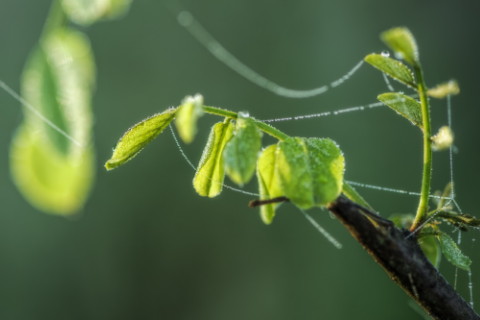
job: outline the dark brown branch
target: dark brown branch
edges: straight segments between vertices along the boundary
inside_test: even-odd
[[[448,320],[471,320],[480,318],[467,302],[462,298],[442,276],[434,266],[428,261],[418,245],[414,236],[409,237],[409,231],[396,228],[388,221],[372,213],[351,201],[344,196],[340,196],[328,209],[345,225],[352,235],[385,270],[389,276],[393,280],[402,288],[435,319]]]

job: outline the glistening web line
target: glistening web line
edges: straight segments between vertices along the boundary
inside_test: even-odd
[[[277,84],[261,75],[243,63],[220,44],[194,17],[190,12],[183,10],[177,16],[178,23],[183,27],[203,46],[216,58],[235,72],[242,76],[249,81],[279,96],[290,98],[307,98],[317,96],[326,92],[331,88],[337,87],[352,77],[352,75],[358,71],[363,64],[363,60],[357,63],[351,70],[341,77],[327,85],[323,85],[316,88],[305,90],[290,89]]]
[[[299,209],[303,214],[308,221],[316,228],[318,232],[324,236],[335,248],[340,249],[342,248],[342,244],[339,242],[329,233],[322,227],[319,225],[317,221],[313,219],[310,215],[303,210]]]
[[[377,108],[385,105],[383,102],[370,103],[370,104],[348,107],[332,111],[327,111],[325,112],[294,116],[277,118],[262,120],[260,121],[267,122],[281,122],[285,121],[304,120],[308,119],[326,117],[331,116],[335,116],[352,112],[363,111],[369,109]]]
[[[56,131],[78,146],[83,147],[83,145],[66,132],[60,128],[56,125],[33,106],[30,104],[18,94],[10,87],[4,82],[0,80],[0,88],[4,89],[9,95],[19,102],[24,106],[31,112],[54,130]]]

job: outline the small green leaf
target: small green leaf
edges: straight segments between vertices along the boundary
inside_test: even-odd
[[[124,16],[128,10],[132,1],[133,0],[62,0],[62,7],[71,20],[78,24],[85,25],[89,25],[99,20],[108,19],[113,19]]]
[[[191,143],[194,139],[197,132],[197,121],[199,117],[203,115],[203,96],[198,94],[194,96],[188,96],[183,100],[182,105],[178,107],[178,110],[176,115],[175,124],[181,138],[185,143]]]
[[[401,62],[381,54],[370,54],[365,57],[365,61],[394,79],[399,81],[406,85],[416,89],[416,85],[413,73],[408,67]]]
[[[457,245],[451,237],[444,233],[440,233],[437,237],[439,241],[442,253],[450,263],[459,268],[468,271],[470,270],[471,261],[469,257],[465,256]]]
[[[389,93],[385,93],[378,96],[377,99],[407,119],[415,125],[422,129],[423,129],[422,116],[421,111],[421,107],[420,103],[416,100],[410,97],[400,93],[395,93],[391,92]]]
[[[174,118],[177,109],[171,108],[162,113],[154,115],[138,123],[129,129],[119,140],[110,159],[106,162],[105,166],[107,170],[111,170],[127,162],[140,152],[144,147],[161,133],[170,123]]]
[[[431,235],[426,235],[428,236],[422,236],[419,240],[419,244],[422,250],[427,258],[432,264],[433,265],[438,268],[439,265],[441,260],[441,252],[439,244],[435,236]]]
[[[194,188],[199,195],[212,198],[221,193],[223,187],[224,175],[224,168],[223,153],[225,146],[232,136],[234,127],[229,119],[214,125],[211,130],[206,147],[205,147],[193,181]]]
[[[224,153],[224,160],[226,173],[230,177],[232,181],[241,186],[248,182],[254,174],[258,155],[261,148],[261,140],[262,134],[255,124],[250,118],[242,116],[241,112],[237,119],[233,138],[226,145]]]
[[[404,60],[408,63],[415,66],[419,65],[419,59],[418,48],[415,40],[411,32],[407,28],[401,27],[397,27],[386,31],[381,34],[381,38],[385,43],[388,46],[393,50],[398,58]]]
[[[260,200],[266,200],[275,198],[283,195],[283,191],[280,186],[280,183],[276,174],[276,167],[277,145],[270,145],[261,152],[257,162],[257,177],[259,186]],[[262,220],[265,224],[269,224],[272,222],[275,215],[275,210],[280,205],[276,203],[274,204],[267,204],[260,206],[260,213]]]
[[[24,197],[35,207],[47,213],[63,215],[70,215],[80,210],[86,200],[94,178],[95,167],[93,150],[87,147],[78,149],[68,155],[63,155],[43,136],[31,125],[22,125],[15,134],[10,151],[10,164],[13,180]]]
[[[441,99],[446,97],[450,95],[456,95],[460,93],[460,89],[457,82],[454,80],[450,80],[450,81],[440,84],[435,87],[428,90],[427,94],[432,97],[434,98]]]
[[[322,206],[326,205],[337,198],[341,192],[343,183],[344,165],[344,158],[338,146],[331,139],[307,138],[296,138],[292,137],[278,143],[277,162],[277,172],[281,186],[285,196],[291,200],[294,204],[303,209],[307,209],[317,205]]]

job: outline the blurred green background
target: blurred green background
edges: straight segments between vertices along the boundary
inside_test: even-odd
[[[345,246],[339,251],[322,238],[293,206],[283,206],[271,227],[261,224],[257,211],[246,207],[250,197],[226,190],[218,199],[202,199],[194,193],[191,183],[193,173],[179,153],[168,131],[126,166],[107,174],[102,168],[119,136],[136,121],[180,102],[186,94],[203,93],[207,104],[247,111],[261,119],[327,111],[373,102],[377,94],[386,90],[381,74],[366,65],[344,85],[319,97],[301,100],[284,99],[258,88],[219,63],[181,27],[162,1],[136,0],[125,19],[97,24],[84,30],[91,39],[98,67],[98,83],[94,103],[98,172],[96,184],[83,211],[72,219],[41,214],[24,201],[9,178],[8,153],[11,138],[22,117],[20,105],[4,92],[0,92],[0,319],[351,319],[423,319],[409,304],[409,299],[366,254],[339,223],[317,209],[310,213]],[[378,37],[380,32],[395,25],[407,25],[417,38],[428,84],[432,85],[453,78],[458,79],[463,93],[453,99],[453,127],[456,135],[455,174],[457,198],[464,211],[478,216],[479,149],[478,56],[480,33],[480,4],[476,1],[409,0],[405,1],[252,1],[191,0],[182,2],[223,45],[253,69],[285,86],[306,89],[335,80],[353,67],[364,55],[385,49]],[[346,179],[414,191],[419,190],[421,169],[421,137],[417,130],[385,107],[372,110],[319,119],[282,123],[277,126],[291,135],[330,137],[339,143],[347,158]],[[47,0],[0,0],[0,79],[19,91],[19,78],[28,54],[38,40],[51,1]],[[417,199],[408,196],[358,189],[384,215],[414,211]],[[472,260],[475,303],[480,305],[478,231],[463,236],[462,247]],[[441,189],[448,181],[448,153],[437,153],[434,159],[434,189]],[[204,117],[195,143],[184,150],[197,163],[213,117]],[[433,101],[433,128],[447,123],[445,101]],[[467,274],[459,272],[458,289],[468,299]],[[443,260],[441,271],[453,282],[454,270]],[[245,188],[255,191],[256,182]]]

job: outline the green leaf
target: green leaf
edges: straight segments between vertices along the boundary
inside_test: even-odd
[[[278,143],[277,164],[276,168],[280,183],[285,196],[291,200],[294,204],[303,209],[307,209],[317,205],[322,206],[326,205],[337,198],[342,189],[344,168],[344,158],[338,146],[331,139],[307,138],[298,138],[292,137]]]
[[[132,127],[121,137],[116,146],[110,159],[106,162],[105,166],[107,170],[111,170],[127,162],[135,156],[149,143],[161,133],[170,123],[174,119],[177,108],[170,108],[162,113],[154,115],[138,123]]]
[[[257,177],[259,186],[260,200],[269,200],[284,195],[278,179],[278,175],[276,173],[276,167],[277,145],[270,145],[262,151],[257,161]],[[275,209],[279,206],[278,202],[273,204],[267,204],[260,206],[260,213],[262,220],[265,224],[269,224],[272,222],[275,215]]]
[[[465,256],[451,237],[444,233],[440,233],[437,237],[439,241],[441,250],[446,259],[455,266],[461,269],[468,271],[470,270],[471,261],[469,257]]]
[[[427,258],[432,264],[433,265],[438,268],[439,265],[441,260],[441,252],[439,244],[435,236],[431,235],[427,235],[429,236],[423,236],[419,238],[419,244],[422,250]]]
[[[193,181],[194,188],[199,195],[212,198],[220,194],[223,188],[224,174],[224,168],[223,153],[225,146],[232,136],[234,127],[229,119],[223,122],[219,122],[212,127],[207,144],[204,150]]]
[[[407,119],[412,123],[422,129],[423,129],[422,115],[421,111],[421,107],[420,103],[416,100],[410,97],[400,93],[395,93],[391,92],[389,93],[385,93],[378,96],[377,99]]]
[[[53,145],[41,135],[32,126],[22,125],[14,136],[10,152],[10,160],[11,173],[14,181],[24,197],[35,207],[45,212],[62,215],[70,215],[81,209],[87,197],[94,178],[94,154],[92,148],[84,148],[66,156],[59,153]]]
[[[47,118],[81,145],[85,145],[91,142],[90,134],[92,125],[91,104],[91,98],[94,85],[95,71],[92,53],[88,40],[83,34],[67,29],[60,28],[46,36],[41,44],[34,52],[28,61],[22,77],[22,95],[30,105]],[[40,134],[46,135],[58,151],[65,155],[73,151],[77,146],[29,110],[25,109],[25,117],[27,122],[36,127]]]
[[[62,0],[62,7],[71,20],[78,24],[85,25],[89,25],[99,20],[108,19],[113,19],[121,17],[126,14],[129,9],[132,0]]]
[[[413,88],[416,88],[416,85],[413,73],[408,67],[399,61],[383,55],[381,54],[370,54],[365,57],[365,61],[370,64],[374,67],[383,72],[392,78],[399,81],[404,84]]]
[[[407,28],[401,27],[397,27],[386,31],[381,34],[381,38],[387,46],[389,46],[395,53],[398,58],[404,60],[408,63],[415,66],[419,66],[419,59],[418,48],[415,40],[411,32]]]
[[[250,118],[242,116],[240,112],[237,119],[233,138],[228,142],[225,148],[224,155],[225,171],[232,181],[241,186],[248,182],[254,174],[258,155],[261,148],[261,140],[262,134],[255,124]]]
[[[178,107],[178,110],[176,115],[175,124],[181,138],[185,143],[191,143],[194,139],[197,132],[197,121],[199,117],[203,115],[203,97],[198,94],[194,96],[188,96],[183,100],[182,105]]]

